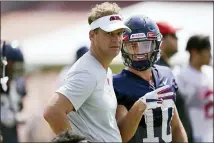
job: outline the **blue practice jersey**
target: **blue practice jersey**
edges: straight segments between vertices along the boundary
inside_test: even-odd
[[[167,85],[172,85],[172,89],[175,93],[177,90],[177,85],[175,81],[174,77],[170,69],[167,67],[156,65],[152,67],[152,72],[154,85],[148,84],[150,83],[139,76],[125,69],[123,69],[121,73],[114,75],[113,80],[113,84],[115,92],[117,97],[118,105],[123,105],[129,110],[138,99],[143,96],[147,93],[152,91],[162,86]],[[172,100],[172,104],[169,104],[172,106],[167,106],[167,108],[162,108],[162,107],[145,111],[141,120],[138,128],[134,136],[130,141],[131,143],[152,142],[171,142],[172,140],[171,129],[170,123],[171,125],[171,120],[173,115],[174,101]]]

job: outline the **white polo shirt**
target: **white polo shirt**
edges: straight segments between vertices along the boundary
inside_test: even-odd
[[[107,73],[106,71],[98,61],[88,52],[80,58],[70,69],[67,74],[67,78],[65,80],[64,85],[59,88],[56,92],[58,92],[62,94],[69,99],[69,100],[73,105],[76,111],[70,112],[68,116],[71,122],[71,126],[73,130],[85,136],[88,141],[95,142],[122,142],[121,136],[118,128],[115,116],[116,114],[117,102],[112,83],[112,73],[109,68]]]

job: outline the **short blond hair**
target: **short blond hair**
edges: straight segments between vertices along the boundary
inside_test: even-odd
[[[114,14],[119,14],[121,9],[116,3],[103,2],[105,3],[99,4],[98,4],[94,7],[92,8],[88,18],[88,21],[89,25],[94,21],[102,17]]]

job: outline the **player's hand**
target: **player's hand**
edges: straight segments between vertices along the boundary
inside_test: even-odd
[[[174,93],[171,89],[171,86],[167,85],[164,86],[159,88],[153,91],[146,94],[142,97],[139,100],[144,103],[147,107],[147,109],[152,109],[156,108],[161,107],[163,100],[172,99],[176,98]]]

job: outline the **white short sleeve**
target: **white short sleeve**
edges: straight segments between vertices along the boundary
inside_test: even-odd
[[[69,74],[65,80],[64,86],[63,84],[56,92],[63,94],[64,96],[68,98],[73,105],[76,111],[77,111],[86,100],[93,92],[96,86],[96,78],[88,72],[86,71],[83,71],[79,72],[73,72]]]

